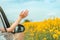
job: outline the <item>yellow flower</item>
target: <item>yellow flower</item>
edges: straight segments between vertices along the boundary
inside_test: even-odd
[[[57,34],[53,34],[53,38],[56,39],[58,38],[58,35]]]
[[[43,40],[47,40],[47,38],[43,38]]]
[[[59,35],[60,35],[60,31],[56,30],[54,32]]]
[[[51,32],[49,33],[53,32],[53,29],[48,30]]]

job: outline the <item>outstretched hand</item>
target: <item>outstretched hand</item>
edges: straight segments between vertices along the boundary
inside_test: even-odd
[[[26,17],[27,15],[28,17],[28,10],[24,10],[26,11],[21,11],[20,16],[22,19]]]

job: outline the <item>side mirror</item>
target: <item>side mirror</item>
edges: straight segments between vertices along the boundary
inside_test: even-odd
[[[14,31],[16,32],[14,33],[24,32],[25,31],[25,27],[23,25],[19,24],[18,23],[18,27],[16,27]]]

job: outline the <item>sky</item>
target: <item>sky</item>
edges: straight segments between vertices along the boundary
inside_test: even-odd
[[[29,11],[29,15],[23,20],[28,19],[32,21],[41,21],[45,19],[47,19],[51,17],[60,17],[60,0],[0,0],[0,5],[3,9],[6,14],[8,19],[10,20],[8,21],[15,21],[19,15],[19,13],[23,10],[28,9]]]

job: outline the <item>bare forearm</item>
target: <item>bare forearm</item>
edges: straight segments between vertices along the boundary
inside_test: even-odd
[[[15,28],[19,23],[22,19],[23,18],[18,17],[18,19],[9,27],[11,28],[7,28],[7,30],[8,32],[14,30]]]

